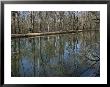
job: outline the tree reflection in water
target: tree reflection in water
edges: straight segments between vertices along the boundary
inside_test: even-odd
[[[99,31],[88,31],[90,32],[73,33],[56,35],[42,36],[40,38],[40,36],[25,38],[12,38],[11,45],[11,76],[14,77],[95,77],[100,76],[100,38]]]

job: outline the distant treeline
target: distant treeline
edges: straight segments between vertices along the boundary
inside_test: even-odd
[[[30,33],[47,32],[63,31],[76,30],[86,30],[95,29],[99,29],[100,25],[100,12],[98,11],[12,11],[11,14],[11,33],[14,34],[23,34]]]

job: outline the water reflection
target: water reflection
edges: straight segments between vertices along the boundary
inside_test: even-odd
[[[74,34],[74,33],[69,34],[53,35],[45,36],[37,37],[39,36],[34,37],[24,38],[12,38],[11,45],[11,74],[12,76],[21,77],[32,77],[36,76],[41,77],[57,77],[75,77],[100,76],[100,45],[99,40],[100,42],[100,36],[98,31],[92,31],[90,32],[83,32]]]

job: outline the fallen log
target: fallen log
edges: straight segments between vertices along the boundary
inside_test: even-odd
[[[23,37],[31,37],[36,36],[49,35],[60,34],[73,33],[82,32],[84,30],[73,30],[69,31],[62,31],[50,32],[37,33],[33,33],[21,34],[11,34],[12,39],[13,38],[15,38],[20,37],[18,38]]]

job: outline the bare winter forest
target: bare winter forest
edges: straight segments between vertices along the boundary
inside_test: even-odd
[[[12,26],[11,30],[12,28],[12,34],[23,34],[30,33],[47,32],[52,32],[61,31],[78,30],[90,30],[99,29],[100,16],[100,12],[96,11],[12,11],[12,15],[11,19],[12,21],[11,28]]]

